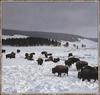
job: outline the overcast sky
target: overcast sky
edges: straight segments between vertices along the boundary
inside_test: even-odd
[[[97,21],[98,21],[97,16],[98,18],[97,12],[98,6],[97,8],[97,3],[61,3],[25,3],[10,3],[4,2],[2,8],[3,6],[3,28],[9,29],[13,29],[29,31],[38,31],[51,32],[64,33],[75,34],[84,36],[89,37],[97,37],[97,26],[98,28]]]

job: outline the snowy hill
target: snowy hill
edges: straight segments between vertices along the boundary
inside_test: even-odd
[[[99,43],[86,39],[77,39],[79,40],[75,42],[65,41],[63,41],[62,39],[61,44],[63,47],[66,43],[67,42],[68,42],[71,49],[73,47],[73,43],[74,44],[78,46],[78,48],[82,48],[82,44],[86,45],[85,49],[86,48],[97,48],[98,44]]]
[[[15,38],[27,38],[29,36],[21,35],[11,35],[13,36],[9,35],[2,35],[2,39]]]
[[[86,48],[97,48],[98,44],[97,46],[97,42],[93,41],[88,39],[78,38],[78,40],[73,42],[70,41],[66,41],[62,40],[58,42],[61,42],[61,46],[64,46],[66,43],[67,42],[70,44],[71,47],[74,43],[75,44],[79,47],[77,48],[81,48],[83,43],[85,46],[86,44]],[[12,36],[10,35],[2,35],[2,39],[15,38],[26,38],[30,36],[22,35],[16,35],[18,34]],[[52,39],[51,38],[51,40],[52,40]]]
[[[49,32],[37,31],[26,31],[14,30],[6,29],[2,29],[2,34],[5,35],[24,35],[34,37],[46,38],[58,40],[70,41],[71,42],[78,41],[79,38],[84,39],[88,39],[93,41],[98,42],[97,38],[88,38],[77,35],[70,34],[60,33]]]

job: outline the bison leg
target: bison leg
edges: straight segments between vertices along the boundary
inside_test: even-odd
[[[57,75],[61,77],[61,73],[57,73],[59,74]]]

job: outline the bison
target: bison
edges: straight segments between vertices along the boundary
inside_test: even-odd
[[[72,62],[70,60],[65,60],[65,66],[66,64],[69,68],[72,64]]]
[[[76,62],[80,60],[79,58],[71,57],[69,58],[67,59],[69,60],[65,60],[65,65],[67,65],[69,67]]]
[[[42,51],[41,53],[43,56],[44,54],[47,59],[49,55],[50,56],[53,54],[51,53],[47,53],[46,51]]]
[[[3,49],[2,48],[2,53],[5,53],[7,51]]]
[[[25,53],[25,59],[27,59],[29,55],[28,53]]]
[[[35,55],[34,51],[33,53],[30,53],[30,57],[31,56]]]
[[[76,68],[77,70],[81,70],[83,67],[88,65],[88,62],[84,61],[77,61],[76,64]]]
[[[52,56],[52,53],[48,53],[47,56]]]
[[[66,66],[60,65],[58,65],[53,68],[52,69],[52,73],[55,73],[53,74],[58,73],[58,76],[62,77],[61,76],[62,73],[66,73],[68,77],[68,67]]]
[[[6,58],[11,58],[9,59],[14,58],[15,58],[15,53],[13,52],[9,54],[6,54]]]
[[[20,51],[21,50],[17,49],[17,53],[20,53]]]
[[[73,54],[71,53],[69,53],[68,56],[69,57],[73,56]]]
[[[67,59],[70,60],[72,63],[73,64],[78,61],[80,61],[80,59],[78,58],[72,57]]]
[[[98,80],[98,72],[96,70],[84,69],[82,71],[78,72],[78,78],[82,79],[82,81],[86,80],[91,81],[89,80],[94,79],[94,81]]]
[[[37,63],[38,61],[38,65],[42,65],[43,63],[43,59],[42,58],[38,58]]]
[[[32,54],[25,53],[25,59],[29,60],[33,60],[33,54],[31,53]]]
[[[47,59],[44,60],[46,61],[53,61],[53,57],[51,56]]]
[[[47,54],[47,52],[46,51],[42,51],[41,54],[44,55],[42,54]]]
[[[26,58],[29,60],[33,60],[33,56],[31,55],[30,55]]]
[[[53,62],[56,63],[61,60],[60,59],[60,58],[55,58],[54,57]]]

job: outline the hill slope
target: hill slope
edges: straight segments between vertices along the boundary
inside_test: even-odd
[[[74,41],[78,41],[79,38],[84,39],[85,39],[85,37],[84,37],[77,35],[70,34],[58,33],[48,32],[34,31],[25,31],[15,30],[3,29],[2,32],[3,35],[16,35],[14,34],[19,35],[24,35],[34,37],[48,38],[49,38],[57,40],[62,40],[74,42]],[[96,41],[98,41],[97,38],[86,38],[87,39],[94,41],[98,42]]]

